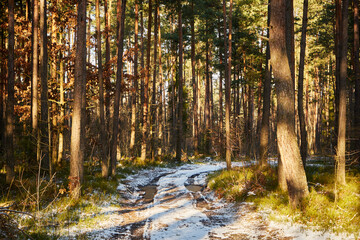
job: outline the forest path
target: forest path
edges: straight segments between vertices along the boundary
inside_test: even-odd
[[[159,168],[143,170],[129,177],[117,188],[122,196],[121,208],[118,212],[122,219],[117,226],[88,233],[89,239],[151,239],[182,240],[211,239],[328,239],[321,233],[304,230],[301,226],[275,223],[267,219],[268,213],[263,211],[256,210],[255,206],[250,203],[228,203],[214,196],[213,192],[206,188],[206,176],[211,172],[225,168],[225,163],[215,162],[206,162],[198,164],[187,164],[174,168]],[[239,167],[242,163],[233,163]]]

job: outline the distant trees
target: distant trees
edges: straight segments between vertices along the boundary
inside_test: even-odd
[[[280,156],[285,175],[285,184],[294,205],[307,194],[304,171],[307,155],[329,153],[336,153],[338,183],[344,184],[346,160],[357,157],[359,139],[356,132],[359,128],[359,61],[358,0],[353,0],[354,24],[354,37],[348,33],[348,1],[324,2],[304,0],[303,6],[293,5],[292,1],[277,0],[264,5],[260,0],[241,1],[185,0],[154,1],[150,0],[79,1],[77,7],[65,0],[34,0],[31,7],[27,1],[25,9],[21,2],[1,8],[0,23],[0,79],[1,147],[0,167],[6,166],[9,182],[16,174],[16,166],[36,166],[42,162],[41,172],[48,174],[70,166],[70,185],[75,197],[79,196],[84,164],[101,167],[101,176],[115,175],[118,160],[146,161],[172,158],[179,161],[192,154],[199,156],[215,155],[226,160],[227,168],[231,169],[231,159],[256,158],[265,168],[269,156]],[[353,71],[348,71],[347,56],[352,51]],[[346,48],[349,39],[354,41],[351,51]],[[304,163],[299,162],[299,153]]]

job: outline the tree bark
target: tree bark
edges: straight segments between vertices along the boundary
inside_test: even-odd
[[[149,89],[150,67],[150,59],[151,37],[152,15],[152,0],[149,0],[148,21],[147,48],[146,64],[145,75],[144,90],[143,94],[144,98],[143,107],[143,122],[142,135],[141,156],[141,161],[145,161],[146,157],[147,147],[147,143],[148,121],[148,106],[149,98],[148,100]]]
[[[298,108],[299,120],[300,124],[301,140],[300,151],[302,160],[304,167],[306,166],[307,150],[307,134],[305,120],[303,100],[303,88],[304,70],[306,50],[306,35],[307,31],[308,13],[308,0],[304,0],[303,7],[303,12],[302,31],[300,47],[300,59],[299,68],[298,91]]]
[[[6,122],[5,137],[5,141],[6,149],[5,147],[6,165],[6,183],[11,184],[15,176],[14,169],[15,164],[13,140],[14,136],[14,108],[15,102],[14,95],[15,73],[14,65],[15,59],[14,49],[15,47],[15,38],[14,27],[15,23],[14,16],[14,0],[9,0],[8,3],[8,53],[8,78],[7,91],[8,95],[6,103]]]
[[[40,62],[41,84],[41,116],[40,127],[41,145],[41,149],[42,159],[41,161],[45,170],[51,172],[51,164],[49,156],[49,140],[48,123],[49,125],[48,116],[48,81],[47,77],[48,73],[47,68],[48,70],[48,64],[47,41],[47,7],[46,0],[40,0],[40,59],[39,57]]]
[[[85,152],[84,145],[85,138],[83,130],[85,124],[84,113],[83,115],[85,104],[83,94],[85,94],[86,82],[86,0],[79,0],[77,12],[77,34],[76,49],[75,70],[74,93],[74,100],[71,133],[70,160],[70,171],[69,184],[72,197],[78,199],[81,194],[81,186],[83,179],[83,174],[84,150]]]
[[[161,26],[160,22],[161,20],[160,11],[160,7],[158,3],[157,6],[157,15],[159,19],[158,20],[158,47],[159,55],[158,59],[159,63],[159,81],[160,85],[159,108],[159,133],[158,140],[160,145],[158,151],[158,155],[162,155],[165,150],[165,144],[166,146],[164,139],[165,133],[164,135],[165,121],[165,111],[166,113],[165,105],[166,107],[165,100],[165,92],[163,80],[162,58],[161,35]]]
[[[178,82],[178,100],[179,98],[178,107],[177,128],[176,154],[176,159],[177,161],[181,161],[182,154],[183,148],[182,144],[183,138],[183,84],[183,43],[182,22],[182,11],[181,2],[182,1],[178,0],[178,23],[179,45],[179,66],[178,75],[179,73]]]
[[[104,92],[103,81],[104,83],[103,77],[102,54],[101,38],[100,17],[100,0],[96,0],[96,26],[97,48],[97,53],[98,71],[99,93],[99,113],[100,117],[99,121],[100,125],[100,139],[101,143],[100,146],[100,153],[102,172],[102,177],[107,177],[109,174],[109,168],[107,156],[106,152],[107,146],[107,138],[105,128],[105,124],[104,101]]]
[[[291,64],[289,60],[288,48],[286,44],[286,39],[288,28],[286,28],[286,0],[272,0],[271,7],[270,49],[274,76],[276,83],[276,90],[278,102],[277,140],[281,161],[283,165],[289,196],[291,207],[297,207],[303,198],[304,198],[309,194],[305,172],[303,166],[295,132],[294,111],[294,105],[295,101],[293,97],[294,93],[294,83],[292,79]]]
[[[269,124],[270,114],[271,92],[271,74],[270,53],[270,49],[269,42],[267,42],[266,55],[265,76],[264,80],[263,99],[262,120],[261,124],[260,135],[260,149],[259,147],[260,154],[260,158],[261,166],[264,167],[267,165],[267,161],[269,150]],[[272,0],[268,0],[268,20],[267,24],[270,28],[271,9],[270,11],[271,1]],[[267,34],[267,38],[270,37],[268,29]]]
[[[33,5],[33,21],[32,26],[33,24],[32,32],[33,34],[32,39],[33,43],[32,56],[32,97],[31,104],[32,130],[32,134],[35,139],[36,145],[37,160],[39,161],[40,155],[39,157],[39,152],[38,145],[39,147],[38,130],[38,124],[39,120],[38,111],[39,98],[38,89],[38,75],[39,59],[38,42],[39,20],[39,0],[34,0]]]
[[[157,91],[156,87],[157,75],[157,67],[158,39],[158,14],[157,10],[159,5],[159,0],[155,0],[155,4],[154,23],[154,47],[153,52],[154,50],[153,57],[153,78],[152,95],[151,116],[151,156],[154,161],[155,157],[155,152],[157,143],[157,134],[156,121],[157,123],[156,116],[156,95]]]
[[[342,0],[342,18],[340,31],[341,31],[340,51],[340,64],[339,68],[340,72],[339,85],[339,105],[338,128],[337,148],[336,163],[336,179],[338,184],[342,185],[346,185],[345,174],[345,165],[346,161],[345,157],[346,151],[346,104],[347,96],[346,92],[347,68],[347,53],[348,31],[348,8],[349,0]]]
[[[195,65],[196,64],[195,57],[195,21],[194,4],[194,0],[192,0],[191,3],[191,11],[192,9],[191,21],[190,25],[191,29],[191,64],[193,92],[193,133],[194,151],[195,155],[198,155],[198,128],[197,103],[197,88],[196,75],[195,70],[196,72]]]
[[[110,60],[111,56],[110,51],[111,51],[110,46],[110,22],[111,16],[110,18],[111,8],[111,0],[104,0],[105,21],[105,39],[106,37],[105,44],[105,57],[106,67],[108,71],[110,67]],[[110,74],[107,74],[105,78],[105,84],[106,92],[104,102],[105,100],[105,112],[106,122],[107,132],[109,132],[110,122],[110,95],[111,87],[110,78]],[[106,149],[108,152],[108,145]],[[109,162],[107,163],[109,166]],[[109,161],[109,157],[108,160]]]
[[[130,151],[133,155],[134,154],[134,150],[136,133],[136,104],[137,100],[138,80],[138,1],[136,0],[135,3],[135,33],[134,40],[135,38],[134,49],[135,47],[134,56],[134,78],[132,84],[132,90],[131,115],[131,126],[130,147]]]
[[[356,150],[360,150],[360,95],[360,71],[359,50],[359,40],[360,42],[359,35],[359,0],[355,0],[353,1],[354,11],[354,55],[355,87],[355,94],[354,115],[354,122],[355,130],[357,138],[355,145]]]
[[[119,12],[118,20],[117,18],[118,23],[117,31],[118,29],[117,37],[118,35],[117,44],[117,64],[116,81],[116,85],[114,101],[113,118],[113,123],[112,127],[113,129],[110,148],[111,148],[111,158],[110,156],[111,168],[110,166],[112,176],[115,176],[116,172],[117,154],[118,143],[119,123],[119,114],[121,89],[121,85],[123,81],[123,48],[124,30],[125,14],[126,4],[126,0],[119,0],[117,4],[117,9]]]
[[[230,129],[230,109],[231,105],[230,101],[231,78],[232,52],[232,14],[233,2],[234,1],[230,0],[229,19],[229,32],[228,39],[229,43],[228,44],[228,59],[227,64],[228,72],[225,89],[226,107],[225,127],[226,129],[226,161],[227,169],[230,170],[231,168],[231,156],[232,152],[231,148]]]

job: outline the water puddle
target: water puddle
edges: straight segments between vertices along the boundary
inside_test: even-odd
[[[185,185],[186,188],[190,191],[195,192],[199,192],[203,190],[204,188],[204,186],[191,184],[189,185]]]
[[[148,185],[144,186],[140,186],[139,188],[146,193],[144,195],[143,197],[145,202],[152,202],[156,193],[157,193],[157,185]]]

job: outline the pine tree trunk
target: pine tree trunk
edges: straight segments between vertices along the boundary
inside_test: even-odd
[[[86,0],[81,0],[78,2],[77,17],[77,33],[76,48],[75,71],[74,94],[73,116],[72,118],[71,135],[70,158],[70,171],[69,184],[72,197],[78,199],[81,194],[81,184],[83,180],[83,176],[84,150],[85,152],[84,145],[85,138],[83,130],[85,124],[84,113],[85,109],[83,109],[85,105],[83,95],[85,93],[86,83],[86,11]]]
[[[205,103],[204,110],[205,130],[205,152],[206,154],[210,154],[210,126],[210,75],[210,69],[209,71],[210,65],[210,58],[209,54],[210,48],[209,38],[206,38],[206,47],[205,45],[206,51],[206,63],[205,69],[206,67],[205,86]],[[206,22],[206,34],[209,35],[209,24],[207,19]]]
[[[165,111],[166,113],[165,104],[165,90],[163,80],[162,58],[161,35],[160,12],[160,8],[159,4],[157,4],[157,8],[158,24],[158,47],[159,55],[158,59],[159,63],[159,79],[160,87],[159,85],[160,90],[159,97],[159,127],[159,134],[158,139],[159,143],[158,154],[161,155],[164,153],[165,149],[165,144],[166,146],[164,139],[165,133],[164,135],[165,121]]]
[[[107,147],[107,138],[105,128],[105,124],[104,101],[104,92],[103,81],[104,83],[103,77],[102,54],[101,38],[100,19],[100,0],[96,0],[96,26],[97,48],[97,53],[98,71],[99,93],[99,113],[100,117],[99,121],[100,125],[100,139],[101,143],[100,148],[100,153],[102,172],[102,176],[106,178],[109,174],[109,169],[106,151]]]
[[[338,128],[337,150],[336,163],[336,179],[338,184],[342,185],[346,185],[345,174],[345,167],[346,141],[346,102],[347,98],[346,94],[347,68],[347,53],[348,31],[348,0],[343,0],[342,11],[342,18],[340,32],[341,30],[340,53],[340,64],[339,68],[340,72],[339,85],[339,105]]]
[[[105,59],[106,69],[109,70],[110,66],[110,57],[111,59],[110,53],[111,49],[110,48],[110,26],[111,26],[110,22],[111,16],[110,18],[111,8],[111,0],[104,0],[105,23]],[[104,102],[105,100],[105,107],[106,129],[109,134],[110,123],[110,95],[111,87],[110,78],[110,74],[107,74],[105,78],[105,86],[106,92]],[[107,155],[108,161],[108,166],[109,164],[109,158]],[[108,147],[107,145],[106,150],[108,153]]]
[[[196,77],[195,70],[196,72],[195,66],[196,62],[195,61],[195,25],[194,0],[191,0],[191,5],[192,13],[190,27],[191,25],[191,65],[192,77],[193,97],[193,133],[194,151],[195,155],[198,155],[198,128],[197,103],[197,86]]]
[[[159,5],[159,0],[155,0],[155,4],[154,25],[154,49],[153,60],[154,58],[153,65],[153,84],[152,89],[153,87],[152,94],[151,117],[151,147],[151,156],[154,161],[155,158],[156,142],[157,138],[156,115],[156,97],[157,89],[156,91],[157,71],[157,65],[158,37],[158,14],[157,10]]]
[[[118,35],[117,44],[117,64],[116,81],[116,85],[114,101],[113,120],[112,129],[113,127],[110,149],[111,147],[111,155],[110,159],[111,165],[110,170],[111,168],[111,176],[115,176],[116,172],[117,156],[118,141],[119,125],[119,111],[120,105],[121,85],[123,81],[123,48],[124,30],[125,14],[126,4],[126,0],[119,0],[117,4],[117,9],[119,13],[117,21],[118,21],[118,26],[117,28],[118,32],[117,37]]]
[[[41,161],[45,169],[51,173],[51,164],[49,156],[49,142],[48,123],[49,125],[48,118],[48,82],[47,78],[48,70],[47,72],[48,64],[47,41],[47,11],[46,0],[40,0],[40,54],[39,61],[40,59],[41,91],[41,116],[40,125],[41,147]]]
[[[260,149],[259,147],[260,154],[260,158],[261,166],[263,167],[267,165],[267,161],[269,150],[269,130],[270,132],[269,124],[270,114],[271,92],[271,74],[270,53],[269,42],[267,42],[266,55],[265,76],[264,80],[263,99],[262,119],[260,133]],[[268,0],[268,26],[270,26],[270,17],[271,13],[270,8],[271,4],[271,0]],[[269,32],[268,30],[267,35],[269,39]]]
[[[39,148],[38,129],[38,125],[39,121],[38,110],[39,99],[38,88],[38,71],[39,63],[38,42],[39,20],[39,0],[33,0],[33,8],[32,39],[33,43],[32,56],[32,97],[31,104],[32,130],[32,134],[35,139],[36,145],[37,160],[39,161],[40,158],[39,153]]]
[[[304,73],[306,42],[307,25],[308,19],[307,14],[308,16],[308,0],[304,0],[303,7],[303,12],[302,31],[300,47],[300,59],[299,68],[298,91],[298,110],[300,126],[301,138],[300,150],[301,154],[302,160],[304,167],[306,166],[307,150],[307,134],[305,120],[304,112],[303,97],[303,85]]]
[[[179,50],[179,68],[178,75],[179,73],[178,82],[178,98],[179,100],[178,105],[177,130],[176,151],[176,160],[180,162],[181,160],[183,148],[182,146],[183,136],[183,82],[183,44],[182,23],[182,12],[181,1],[179,0],[178,7],[178,18]]]
[[[297,142],[297,138],[295,132],[294,110],[295,100],[292,96],[294,95],[294,83],[292,79],[292,74],[291,70],[288,51],[289,51],[286,41],[287,32],[290,28],[286,28],[286,0],[272,0],[271,4],[271,15],[270,44],[271,58],[276,86],[276,90],[278,102],[277,140],[281,161],[283,165],[291,206],[293,207],[297,207],[303,198],[307,196],[308,194],[307,182],[305,172],[302,164],[300,152]]]
[[[11,184],[15,176],[14,169],[15,162],[14,153],[14,146],[13,142],[14,134],[14,108],[15,102],[14,95],[15,73],[14,65],[15,61],[15,53],[14,55],[15,42],[14,23],[15,25],[14,14],[14,0],[9,0],[8,3],[8,53],[8,77],[7,92],[8,94],[6,104],[6,120],[5,139],[6,149],[5,147],[6,165],[6,183]]]
[[[360,42],[359,35],[359,0],[355,0],[353,1],[354,11],[354,68],[355,74],[354,72],[355,78],[355,95],[354,114],[354,118],[355,134],[357,137],[355,144],[355,150],[360,150],[360,96],[360,71],[359,50],[359,40]]]
[[[64,90],[64,80],[65,74],[64,63],[63,54],[64,53],[60,52],[60,59],[59,80],[59,85],[60,105],[60,114],[59,129],[58,150],[57,164],[60,165],[62,161],[63,157],[64,147],[64,128],[65,120],[64,122],[65,111]],[[60,43],[64,45],[64,34],[62,31],[60,34]]]
[[[134,37],[135,41],[134,46],[135,50],[134,55],[134,78],[132,84],[132,95],[131,100],[132,98],[131,107],[131,126],[130,147],[130,151],[133,155],[134,154],[134,150],[136,133],[136,115],[137,117],[136,110],[137,95],[138,85],[138,1],[136,0],[135,3],[135,35]]]
[[[231,71],[232,51],[232,14],[233,2],[234,1],[230,0],[229,19],[229,31],[228,42],[229,40],[228,47],[228,59],[227,63],[228,71],[228,78],[226,82],[227,83],[226,92],[226,118],[225,120],[226,124],[225,129],[226,127],[226,161],[227,169],[230,170],[231,168],[231,154],[232,150],[231,149],[230,128],[230,98],[231,78]]]
[[[150,67],[150,61],[151,39],[151,30],[150,30],[152,26],[152,0],[149,0],[148,22],[148,28],[149,30],[147,36],[148,41],[147,42],[147,50],[145,76],[144,90],[143,94],[144,98],[143,107],[143,122],[142,135],[141,156],[141,161],[145,161],[147,153],[147,144],[148,138],[147,140],[148,128],[148,106],[149,98],[148,100],[149,89]]]

